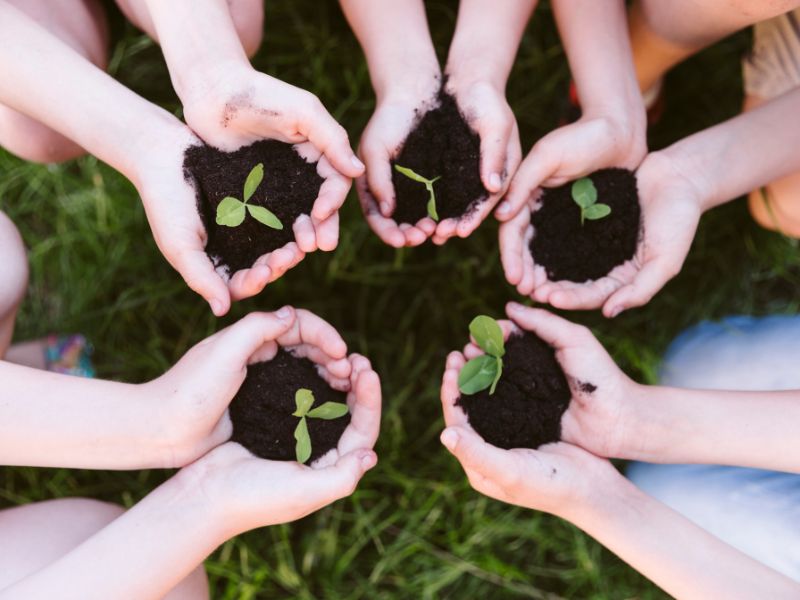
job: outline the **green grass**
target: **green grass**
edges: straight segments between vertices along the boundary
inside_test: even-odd
[[[368,230],[352,194],[344,210],[340,247],[332,254],[316,253],[256,298],[239,304],[221,323],[213,319],[203,301],[189,290],[158,254],[133,187],[114,171],[89,157],[61,166],[32,166],[0,152],[0,206],[18,225],[30,250],[31,288],[19,318],[18,340],[53,332],[83,331],[95,342],[97,366],[101,376],[135,382],[158,376],[196,341],[251,310],[272,309],[288,303],[314,310],[337,327],[353,350],[369,355],[382,377],[386,403],[377,468],[368,474],[355,495],[292,525],[254,531],[228,542],[206,562],[216,599],[293,597],[304,598],[661,598],[660,591],[590,539],[559,519],[503,505],[471,491],[459,467],[437,441],[442,425],[437,390],[446,352],[463,344],[469,321],[477,312],[500,316],[504,302],[516,296],[502,276],[496,243],[497,225],[488,221],[469,239],[397,252],[385,246]],[[678,331],[698,321],[738,313],[797,312],[800,284],[800,253],[796,245],[753,225],[741,200],[705,216],[683,272],[647,306],[608,322],[596,314],[573,313],[570,317],[591,326],[627,372],[639,380],[654,381],[660,354]],[[263,70],[316,93],[351,133],[354,146],[374,104],[363,57],[334,2],[275,0],[268,5],[266,41],[255,62]],[[746,33],[718,44],[675,71],[668,79],[668,112],[652,133],[655,148],[736,114],[742,98],[738,58],[749,42]],[[554,126],[570,78],[547,6],[542,5],[525,37],[509,86],[509,99],[519,121],[525,149]],[[0,508],[55,497],[87,495],[131,506],[170,473],[154,471],[120,473],[21,468],[0,470]],[[116,16],[113,25],[112,70],[125,84],[176,113],[180,110],[158,48]],[[456,2],[428,2],[436,43],[443,56],[454,25]]]

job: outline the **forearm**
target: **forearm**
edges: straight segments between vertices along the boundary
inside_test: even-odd
[[[622,559],[673,596],[682,600],[716,598],[738,599],[769,598],[777,600],[795,598],[800,594],[800,585],[731,547],[682,516],[640,491],[619,475],[617,482],[592,497],[592,506],[571,521]]]
[[[231,10],[226,0],[171,0],[167,2],[160,0],[146,0],[146,4],[155,27],[176,92],[184,103],[194,94],[206,92],[204,80],[209,70],[234,66],[251,67],[231,17]]]
[[[735,465],[800,473],[800,438],[796,435],[800,425],[800,391],[752,392],[693,390],[652,386],[639,386],[633,397],[627,400],[631,418],[627,427],[629,438],[620,457],[659,463],[691,463]]]
[[[165,111],[134,94],[12,6],[0,1],[0,72],[4,73],[0,81],[0,101],[5,104],[47,125],[71,139],[136,182],[138,157],[149,151],[155,141],[164,140],[182,130],[180,123]]]
[[[625,4],[622,0],[597,0],[590,2],[582,0],[553,0],[553,8],[560,35],[569,61],[571,71],[578,93],[583,113],[624,114],[634,118],[636,126],[644,132],[645,122],[645,113],[635,73],[629,40]]]
[[[440,70],[439,64],[430,35],[423,0],[340,0],[343,11],[365,53],[373,86],[379,101],[394,94],[415,96],[427,94]]]
[[[512,2],[498,2],[491,0],[461,0],[456,27],[448,58],[446,73],[453,79],[463,79],[488,81],[499,89],[504,90],[524,31],[536,4],[536,0],[516,0]]]
[[[698,185],[701,195],[704,199],[703,210],[708,209],[736,198],[773,181],[800,170],[800,153],[796,151],[800,144],[800,121],[796,118],[800,105],[800,89],[795,89],[741,115],[688,137],[661,151],[667,156]]]
[[[161,486],[116,520],[57,561],[8,588],[0,591],[0,600],[16,598],[62,598],[66,600],[118,599],[145,600],[162,598],[204,560],[226,536],[218,525],[222,520],[205,505],[197,487],[182,483],[182,472]]]
[[[158,402],[153,402],[149,411],[136,385],[81,378],[32,369],[0,361],[0,379],[3,383],[0,393],[0,464],[18,466],[112,469],[139,469],[165,466],[169,449],[158,442],[163,436]]]

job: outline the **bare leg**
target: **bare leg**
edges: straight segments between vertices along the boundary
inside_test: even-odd
[[[0,539],[5,540],[0,546],[0,590],[41,569],[64,555],[115,519],[125,511],[121,507],[93,500],[78,498],[70,498],[37,503],[0,511]],[[207,580],[203,567],[199,567],[165,597],[169,600],[204,600],[209,597]],[[142,577],[147,577],[147,573],[142,573]],[[121,547],[120,552],[126,551]]]
[[[0,256],[4,265],[0,272],[0,360],[5,356],[12,339],[17,312],[26,292],[28,279],[28,266],[26,252],[21,238],[15,226],[5,214],[0,211]]]
[[[99,67],[105,68],[107,57],[107,36],[106,25],[102,9],[97,0],[60,0],[54,3],[48,0],[6,0]],[[75,143],[43,124],[0,103],[0,145],[21,158],[36,162],[61,162],[84,154],[84,150]]]
[[[800,5],[799,0],[668,0],[635,0],[629,15],[630,34],[635,66],[640,88],[644,91],[650,89],[659,82],[669,69],[705,47],[745,27],[789,11]]]
[[[256,53],[263,39],[263,29],[264,15],[263,0],[226,0],[231,12],[231,16],[243,47],[247,55],[251,57]],[[144,0],[117,0],[118,6],[131,22],[145,32],[156,41],[158,41],[156,30]]]

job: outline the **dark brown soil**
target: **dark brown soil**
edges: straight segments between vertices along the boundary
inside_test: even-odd
[[[520,448],[536,448],[541,445],[561,440],[561,419],[569,404],[571,395],[565,376],[555,358],[554,350],[536,335],[527,331],[509,338],[506,343],[503,372],[494,394],[490,395],[488,389],[473,395],[462,395],[457,402],[465,412],[473,429],[488,443],[503,449]]]
[[[478,134],[471,129],[463,115],[459,112],[455,99],[442,90],[439,94],[437,107],[425,113],[405,141],[398,157],[392,161],[392,175],[397,207],[391,217],[398,223],[414,224],[427,215],[428,192],[423,184],[411,180],[394,169],[395,164],[412,169],[416,173],[429,179],[440,176],[439,180],[434,183],[437,210],[440,220],[460,217],[467,214],[489,195],[480,180],[480,140]]]
[[[580,209],[571,196],[572,182],[556,188],[545,189],[541,199],[542,206],[532,214],[534,236],[529,247],[535,263],[544,266],[549,280],[581,282],[599,279],[634,256],[640,232],[640,209],[635,174],[627,169],[613,168],[597,171],[590,176],[598,192],[597,202],[609,205],[612,210],[610,215],[600,220],[580,222]]]
[[[331,388],[325,380],[319,375],[313,362],[305,358],[296,357],[281,348],[273,360],[249,366],[246,379],[230,405],[230,415],[233,425],[232,441],[238,442],[257,456],[265,459],[290,461],[296,460],[294,432],[300,419],[291,414],[296,411],[295,394],[298,389],[305,388],[313,392],[315,400],[313,407],[329,402],[346,403],[346,394]],[[349,413],[335,420],[306,418],[312,445],[311,462],[322,456],[335,447],[350,421]]]
[[[250,268],[259,257],[295,240],[292,225],[300,214],[310,214],[323,180],[317,173],[315,163],[308,163],[288,144],[272,140],[264,140],[230,153],[223,152],[206,145],[191,146],[186,151],[184,161],[184,175],[197,183],[199,211],[208,235],[206,251],[216,266],[226,267],[231,275],[238,270]],[[259,163],[263,163],[265,172],[263,180],[248,203],[266,207],[278,216],[285,227],[281,230],[272,229],[255,220],[248,214],[242,224],[235,228],[217,225],[215,221],[217,205],[227,195],[243,200],[243,186],[248,174]]]

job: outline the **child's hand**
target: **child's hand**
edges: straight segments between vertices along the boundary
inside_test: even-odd
[[[318,330],[314,341],[302,343],[310,359],[327,363],[326,372],[332,384],[349,392],[347,401],[352,419],[340,439],[338,447],[308,466],[292,461],[273,461],[257,458],[237,443],[226,443],[183,470],[179,476],[187,479],[189,486],[204,490],[204,495],[219,513],[218,519],[225,529],[224,538],[257,527],[293,521],[353,492],[363,474],[377,463],[377,458],[372,449],[378,437],[381,412],[381,392],[379,379],[366,358],[355,354],[342,361],[325,354],[324,347],[315,344],[335,342],[330,331]],[[297,342],[290,332],[281,337],[285,342]],[[309,314],[298,311],[298,321],[308,320]],[[342,346],[328,349],[340,355]]]
[[[623,167],[633,170],[639,166],[647,152],[644,128],[636,125],[636,119],[629,117],[627,112],[621,115],[604,114],[595,116],[587,113],[578,121],[554,130],[538,141],[523,161],[511,182],[508,193],[496,211],[497,218],[501,221],[507,221],[517,214],[540,187],[556,187],[605,167]]]
[[[232,151],[261,139],[273,139],[292,144],[308,142],[328,159],[329,164],[345,177],[354,178],[364,173],[364,167],[352,151],[346,130],[331,117],[316,95],[259,72],[245,62],[219,63],[195,77],[183,90],[184,114],[188,125],[208,144],[225,151]]]
[[[561,309],[580,310],[602,308],[605,316],[612,318],[623,310],[645,304],[661,289],[665,283],[679,272],[691,245],[702,210],[703,194],[697,184],[675,169],[665,154],[651,153],[636,172],[642,212],[642,233],[634,258],[614,268],[608,275],[597,280],[581,283],[564,281],[554,282],[548,281],[544,267],[535,264],[529,248],[535,233],[531,224],[531,214],[537,207],[537,197],[532,197],[512,219],[502,224],[499,233],[501,257],[507,280],[517,287],[518,293]]]
[[[480,136],[480,166],[482,183],[491,195],[461,220],[445,219],[438,223],[432,239],[435,244],[442,244],[453,236],[468,237],[489,214],[506,191],[513,175],[519,166],[521,158],[521,148],[516,120],[507,102],[504,92],[488,81],[465,81],[463,77],[453,76],[447,82],[447,91],[455,97],[460,110],[465,116],[469,124]]]
[[[420,114],[435,102],[438,80],[432,76],[430,88],[419,94],[405,93],[387,96],[379,102],[361,137],[359,154],[366,165],[366,173],[356,181],[357,191],[366,220],[375,233],[387,244],[397,248],[405,246],[416,246],[421,244],[436,231],[436,222],[427,216],[415,224],[398,224],[392,217],[396,204],[395,192],[392,180],[391,160],[396,157]]]

